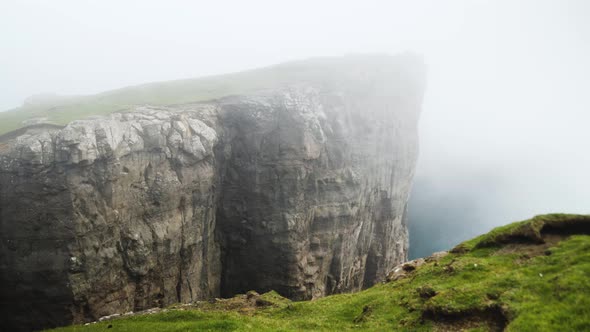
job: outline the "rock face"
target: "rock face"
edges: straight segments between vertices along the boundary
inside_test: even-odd
[[[37,126],[0,139],[0,310],[4,327],[27,330],[98,319],[106,315],[245,292],[252,289],[262,292],[273,290],[294,299],[308,299],[370,286],[406,258],[408,241],[405,212],[417,154],[417,123],[423,90],[423,65],[413,57],[390,58],[386,64],[353,67],[322,83],[297,81],[287,85],[242,96],[233,96],[205,103],[166,107],[144,106],[106,117],[72,122],[63,128]]]

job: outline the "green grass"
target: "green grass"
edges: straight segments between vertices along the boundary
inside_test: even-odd
[[[585,216],[566,214],[549,214],[536,216],[532,219],[519,222],[515,222],[504,226],[498,227],[485,234],[479,236],[471,240],[465,242],[457,246],[457,250],[470,250],[474,248],[478,248],[496,246],[516,241],[521,241],[535,243],[543,242],[541,232],[544,227],[552,227],[556,229],[573,225],[580,228],[590,227],[590,219]]]
[[[78,96],[58,99],[54,102],[24,105],[17,109],[0,113],[0,135],[15,130],[24,126],[23,121],[35,118],[46,118],[48,122],[57,124],[64,125],[74,120],[81,119],[96,115],[105,115],[116,111],[129,109],[135,105],[149,104],[154,105],[162,105],[181,104],[209,100],[229,95],[246,93],[250,89],[260,89],[266,86],[271,87],[279,85],[279,81],[274,83],[272,70],[262,70],[258,73],[247,72],[230,75],[190,80],[185,80],[155,83],[125,88],[89,96]]]
[[[291,302],[273,293],[262,295],[275,306],[255,309],[247,314],[216,304],[182,310],[176,308],[164,313],[125,318],[83,326],[64,327],[53,331],[103,331],[112,324],[112,331],[294,331],[302,330],[323,331],[353,330],[374,331],[418,331],[466,329],[472,331],[487,331],[505,327],[506,331],[590,331],[590,238],[587,234],[590,216],[560,215],[539,216],[529,220],[501,227],[465,243],[467,250],[444,257],[437,261],[431,261],[417,269],[404,279],[375,286],[359,293],[335,295],[313,301]],[[523,239],[507,236],[525,230],[536,229],[542,239],[547,225],[561,231],[562,240],[548,250],[542,244],[521,243],[529,249],[541,246],[538,255],[524,254],[518,250],[519,242],[510,242],[505,239]]]
[[[24,127],[23,121],[35,118],[47,118],[48,122],[64,125],[72,121],[95,115],[102,115],[131,108],[135,105],[167,105],[184,104],[212,100],[231,95],[240,95],[262,90],[288,86],[304,83],[313,83],[317,86],[334,86],[358,81],[359,72],[376,72],[376,75],[386,72],[391,72],[391,78],[402,77],[398,71],[408,66],[398,65],[410,58],[405,55],[392,56],[380,55],[353,55],[342,57],[327,57],[291,62],[264,68],[217,76],[143,84],[86,96],[57,97],[51,100],[32,104],[31,103],[10,111],[0,112],[0,135]],[[409,82],[409,78],[403,78],[402,81]]]

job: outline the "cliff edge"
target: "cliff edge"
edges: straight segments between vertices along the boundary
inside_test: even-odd
[[[174,105],[133,106],[109,115],[74,121],[64,127],[37,125],[0,137],[0,308],[6,328],[29,330],[95,320],[102,316],[223,296],[231,296],[252,289],[262,292],[274,290],[291,299],[301,300],[365,288],[384,278],[389,270],[406,259],[408,242],[405,212],[418,150],[417,125],[424,86],[424,67],[420,59],[407,55],[345,58],[325,71],[327,61],[305,62],[290,66],[289,73],[322,73],[280,79],[281,85],[203,102]]]

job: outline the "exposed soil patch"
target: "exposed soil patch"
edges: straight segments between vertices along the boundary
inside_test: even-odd
[[[565,220],[561,220],[557,222],[545,222],[542,226],[539,233],[541,241],[533,240],[529,237],[514,237],[510,239],[512,242],[506,244],[494,254],[497,255],[519,253],[523,261],[536,256],[543,255],[551,255],[549,248],[553,247],[570,236],[576,234],[590,234],[590,219],[583,217]]]
[[[576,215],[547,215],[543,216],[538,216],[527,222],[513,229],[497,234],[492,234],[475,245],[475,248],[481,248],[501,245],[503,246],[513,244],[525,245],[526,244],[542,244],[553,239],[552,235],[560,236],[557,242],[570,235],[577,234],[590,234],[590,216]]]
[[[586,216],[580,216],[578,217],[560,221],[558,222],[546,222],[543,226],[540,233],[544,236],[549,235],[560,235],[563,237],[570,235],[577,234],[590,234],[590,217]]]
[[[495,235],[483,240],[476,245],[475,248],[482,248],[510,244],[543,244],[543,238],[539,231],[541,227],[540,223],[531,222],[522,225],[514,230],[508,232]]]
[[[494,332],[499,331],[503,331],[508,324],[508,320],[499,306],[494,306],[484,309],[475,309],[463,312],[455,313],[447,313],[436,310],[428,310],[423,313],[423,318],[434,322],[434,331],[460,331],[477,328],[483,328]]]
[[[543,234],[543,239],[544,243],[535,244],[533,243],[510,243],[503,246],[502,248],[495,252],[495,255],[519,254],[523,261],[524,260],[541,255],[547,255],[549,248],[554,247],[558,243],[568,237],[567,235],[555,234]]]

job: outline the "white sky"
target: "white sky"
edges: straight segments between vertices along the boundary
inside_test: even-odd
[[[442,185],[461,173],[460,168],[487,168],[506,175],[512,185],[505,190],[516,211],[510,217],[550,211],[590,212],[590,92],[590,1],[515,1],[409,1],[307,1],[177,1],[3,0],[0,5],[0,110],[16,107],[27,97],[35,93],[87,94],[134,84],[230,72],[313,56],[379,52],[394,53],[411,50],[424,54],[429,67],[428,87],[421,126],[422,151],[418,175],[438,177]]]

